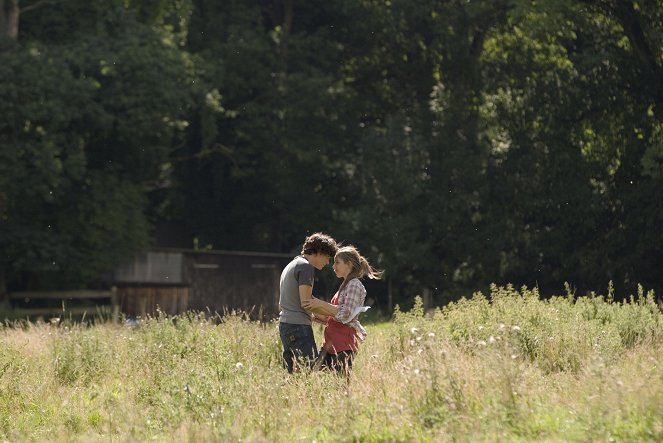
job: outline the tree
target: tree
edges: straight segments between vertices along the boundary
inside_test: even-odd
[[[490,174],[494,179],[487,201],[500,202],[508,212],[493,204],[491,219],[498,220],[499,231],[509,234],[502,237],[503,275],[509,281],[520,280],[554,289],[569,280],[586,290],[605,284],[611,279],[617,282],[653,281],[651,274],[641,272],[641,257],[660,260],[653,251],[660,249],[660,239],[645,244],[637,239],[652,230],[643,225],[639,209],[648,207],[647,225],[659,217],[640,198],[645,187],[656,186],[641,167],[647,163],[646,153],[655,146],[657,89],[652,74],[658,69],[646,54],[659,37],[656,28],[659,14],[655,8],[643,14],[635,2],[560,2],[548,5],[517,1],[507,26],[489,40],[487,90],[491,97],[494,135],[498,141]]]
[[[480,197],[486,187],[485,164],[487,147],[480,112],[482,99],[481,57],[486,33],[504,20],[505,2],[497,2],[478,6],[452,2],[441,4],[434,2],[411,4],[399,1],[388,4],[363,1],[364,13],[358,15],[356,27],[372,37],[365,45],[347,45],[356,48],[346,62],[357,91],[371,90],[373,99],[363,118],[367,133],[360,141],[362,160],[358,175],[362,181],[363,198],[359,206],[347,210],[357,222],[356,227],[369,242],[393,279],[414,283],[412,291],[427,287],[436,290],[440,302],[460,287],[473,285],[480,275],[482,243],[475,231],[481,218]]]
[[[287,251],[299,244],[307,232],[329,229],[332,225],[331,214],[343,197],[346,185],[340,176],[338,158],[352,142],[355,123],[346,113],[348,100],[339,78],[339,59],[341,51],[336,42],[334,23],[344,23],[333,6],[323,2],[296,4],[292,2],[230,2],[222,7],[214,2],[200,1],[195,3],[188,48],[200,59],[206,85],[222,96],[223,112],[210,113],[203,109],[191,129],[189,142],[182,149],[180,158],[190,160],[179,163],[176,170],[185,198],[179,212],[199,238],[200,244],[222,249],[254,249]]]
[[[0,93],[3,119],[0,134],[2,163],[1,167],[0,244],[3,250],[2,269],[9,277],[8,284],[17,286],[64,287],[81,286],[97,280],[101,272],[112,269],[118,262],[147,247],[150,242],[149,194],[164,184],[163,172],[178,134],[185,126],[193,95],[197,94],[191,62],[160,29],[137,22],[131,9],[122,14],[112,11],[94,20],[105,21],[107,27],[95,35],[87,35],[85,39],[63,33],[53,36],[60,44],[47,46],[29,32],[35,22],[26,23],[25,45],[0,55]],[[31,18],[37,23],[45,18],[36,12]]]
[[[12,40],[16,40],[18,35],[18,27],[20,12],[19,4],[18,0],[0,0],[0,39],[5,38]]]

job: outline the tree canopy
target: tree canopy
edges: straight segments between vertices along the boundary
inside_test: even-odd
[[[405,295],[429,287],[441,303],[494,283],[537,285],[542,291],[560,289],[566,281],[583,292],[613,284],[631,291],[637,283],[656,290],[662,285],[663,248],[661,191],[663,183],[663,2],[563,0],[551,3],[516,0],[465,2],[342,0],[336,2],[279,0],[217,2],[202,0],[108,2],[3,0],[0,7],[0,287],[47,287],[88,285],[122,260],[159,242],[158,229],[167,221],[179,227],[190,247],[294,253],[306,234],[322,230],[361,249]]]

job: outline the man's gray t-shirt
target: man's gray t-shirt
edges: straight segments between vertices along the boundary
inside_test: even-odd
[[[280,279],[280,293],[279,304],[281,309],[279,320],[282,323],[311,325],[311,316],[301,306],[299,291],[299,286],[304,285],[313,286],[315,271],[313,266],[302,256],[296,256],[283,270]]]

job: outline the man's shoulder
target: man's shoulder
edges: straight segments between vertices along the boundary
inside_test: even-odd
[[[298,256],[293,259],[283,270],[282,277],[287,275],[293,277],[298,280],[301,275],[313,277],[314,273],[314,269],[312,265],[302,256]]]
[[[295,256],[284,268],[284,270],[290,270],[298,266],[303,262],[308,263],[302,256]]]
[[[305,259],[301,260],[303,261],[297,263],[294,268],[294,272],[297,277],[298,275],[298,280],[303,279],[308,284],[310,279],[311,281],[314,277],[315,273],[315,268]]]
[[[303,269],[310,270],[308,269],[313,269],[313,267],[304,257],[300,256],[298,256],[293,259],[290,264],[289,267],[296,271],[300,271]]]

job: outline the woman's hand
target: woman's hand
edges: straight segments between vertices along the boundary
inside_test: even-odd
[[[328,316],[316,314],[314,313],[310,315],[312,315],[312,320],[318,323],[322,324],[326,324],[326,322],[328,318]]]
[[[302,307],[308,311],[316,313],[322,313],[318,311],[323,305],[324,307],[325,302],[321,300],[314,297],[311,297],[310,299],[303,301],[302,306]]]
[[[332,316],[336,315],[337,310],[336,306],[314,297],[310,297],[312,298],[302,301],[302,307],[307,311],[328,316]]]

